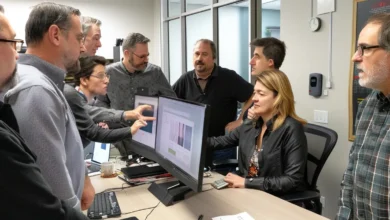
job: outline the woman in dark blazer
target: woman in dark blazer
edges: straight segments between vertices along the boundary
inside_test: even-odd
[[[240,188],[254,188],[274,194],[282,194],[306,189],[307,184],[304,176],[307,158],[307,142],[303,127],[306,122],[295,114],[294,98],[289,80],[285,74],[278,70],[266,70],[259,75],[255,85],[253,99],[254,104],[250,111],[259,118],[257,120],[249,121],[245,121],[241,126],[224,136],[208,138],[208,145],[216,149],[228,146],[239,146],[238,162],[239,164],[239,175],[230,173],[225,176],[224,180],[229,183],[229,187]]]

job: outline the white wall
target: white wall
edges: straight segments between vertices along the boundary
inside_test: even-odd
[[[98,50],[97,55],[106,56],[104,57],[113,59],[113,48],[116,38],[125,38],[129,32],[138,32],[143,34],[152,41],[149,45],[150,55],[150,62],[161,66],[160,37],[160,6],[159,1],[151,0],[100,0],[51,0],[54,2],[61,4],[69,5],[79,9],[83,15],[95,17],[102,21],[102,47]],[[5,8],[5,12],[16,32],[18,38],[24,39],[25,33],[25,26],[31,7],[42,1],[36,0],[2,0],[1,3]]]
[[[323,20],[323,26],[319,32],[310,32],[309,25],[310,14],[311,10],[310,5],[311,0],[281,0],[281,40],[285,41],[287,48],[287,53],[285,61],[281,69],[288,75],[292,85],[295,97],[297,113],[311,122],[313,122],[313,110],[317,109],[329,111],[329,122],[326,126],[336,131],[339,136],[338,142],[325,165],[321,173],[318,181],[318,185],[321,192],[326,198],[326,206],[323,211],[323,215],[329,218],[333,219],[336,214],[341,180],[348,161],[348,156],[351,144],[348,140],[348,92],[352,35],[352,17],[353,1],[336,1],[336,7],[337,11],[333,14],[333,53],[332,64],[333,80],[333,88],[329,90],[329,96],[323,96],[320,98],[314,98],[308,95],[308,91],[309,73],[316,72],[322,73],[326,76],[328,69],[329,16],[328,14],[318,16]],[[314,5],[314,13],[316,13],[316,5]]]

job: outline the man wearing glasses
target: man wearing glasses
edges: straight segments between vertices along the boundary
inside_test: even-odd
[[[359,71],[359,82],[360,86],[373,89],[372,93],[363,101],[359,105],[355,126],[356,130],[355,140],[351,148],[349,156],[349,162],[341,184],[341,192],[339,202],[339,208],[336,219],[389,219],[390,215],[389,197],[390,181],[389,176],[390,134],[389,130],[390,124],[390,13],[382,13],[371,16],[360,33],[358,43],[357,50],[351,60],[356,63],[356,66]]]
[[[99,96],[94,104],[97,106],[124,110],[129,109],[134,109],[135,94],[154,96],[158,96],[162,95],[167,96],[172,96],[176,97],[176,95],[169,84],[160,67],[153,64],[149,63],[149,55],[148,44],[150,40],[140,33],[131,33],[125,38],[122,46],[124,60],[110,65],[106,69],[108,75],[110,75],[110,82],[108,85],[106,96]],[[125,146],[129,145],[130,143],[125,144],[124,141],[114,145],[120,150],[122,156],[128,156]]]
[[[37,159],[36,154],[32,153],[18,133],[19,127],[11,107],[7,104],[0,102],[0,141],[1,145],[0,152],[0,158],[1,164],[0,169],[0,173],[8,178],[3,178],[0,182],[0,187],[2,210],[8,210],[2,213],[2,219],[64,219],[84,220],[88,219],[82,212],[67,205],[56,197],[53,193],[51,188],[43,176],[40,169],[37,164]],[[15,78],[16,68],[16,61],[19,57],[17,53],[23,42],[15,39],[15,33],[8,21],[1,12],[2,6],[0,5],[0,90],[5,91],[5,86]]]

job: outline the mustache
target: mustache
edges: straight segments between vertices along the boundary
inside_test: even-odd
[[[204,65],[204,63],[203,62],[199,60],[200,61],[196,61],[195,64],[198,65]]]

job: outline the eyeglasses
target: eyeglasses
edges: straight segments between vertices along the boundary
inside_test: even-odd
[[[103,80],[107,78],[108,80],[110,77],[110,75],[105,74],[102,74],[98,75],[91,75],[89,76],[93,77]]]
[[[364,51],[368,49],[378,48],[382,48],[382,46],[378,45],[374,45],[370,46],[366,45],[359,45],[358,44],[357,49],[358,56],[362,57],[364,55]]]
[[[0,42],[7,42],[11,43],[14,49],[18,52],[19,52],[23,49],[22,48],[24,41],[20,39],[15,39],[11,40],[7,39],[0,39]]]
[[[145,59],[145,58],[149,57],[150,54],[149,53],[146,55],[142,55],[142,56],[135,54],[137,53],[132,52],[134,55],[141,59]]]

